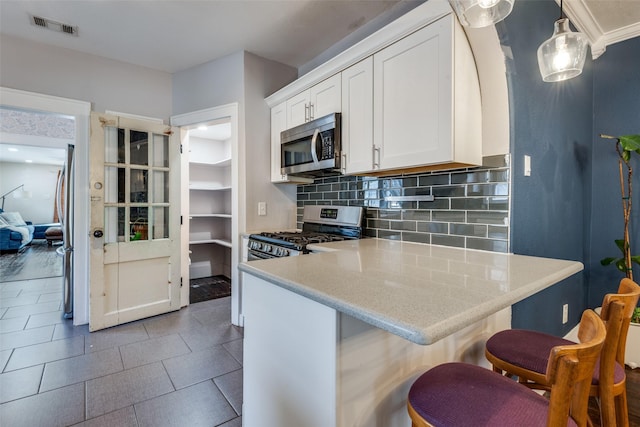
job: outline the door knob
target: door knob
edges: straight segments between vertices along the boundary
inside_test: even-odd
[[[93,232],[93,236],[96,238],[100,238],[103,237],[103,231],[98,229]]]

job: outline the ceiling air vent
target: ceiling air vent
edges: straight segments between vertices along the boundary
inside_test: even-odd
[[[53,31],[65,33],[74,36],[78,36],[78,27],[62,23],[46,18],[35,16],[31,16],[31,23],[36,26],[42,27]]]

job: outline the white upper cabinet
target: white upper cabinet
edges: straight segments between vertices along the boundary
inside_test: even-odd
[[[452,47],[446,23],[452,20],[441,20],[405,38],[374,55],[374,169],[390,169],[430,163],[437,163],[451,160],[451,131],[450,127],[452,95],[451,84]]]
[[[293,97],[286,101],[286,119],[285,123],[290,127],[294,127],[309,121],[310,113],[310,91],[308,90]],[[287,129],[286,125],[282,131]]]
[[[325,115],[341,111],[341,85],[340,74],[335,75],[296,95],[290,98],[286,102],[287,118],[287,129],[321,117]]]
[[[373,170],[402,169],[433,165],[481,164],[481,113],[479,89],[471,51],[456,53],[454,47],[455,42],[461,48],[467,44],[461,29],[456,35],[453,15],[449,15],[382,50],[374,55],[374,135],[373,139],[374,149]],[[454,73],[454,68],[460,77],[471,75],[471,82],[475,81],[475,87],[466,79],[460,79]],[[467,57],[466,61],[456,61],[456,56]],[[469,122],[461,121],[472,116],[477,117]],[[460,138],[469,133],[473,134],[473,138]],[[474,132],[465,129],[477,126]],[[456,101],[455,95],[460,96],[459,105]],[[467,113],[458,116],[459,111]]]
[[[373,57],[369,57],[350,67],[342,72],[342,146],[344,167],[346,175],[373,170]]]
[[[311,114],[311,120],[319,118],[326,115],[342,111],[341,102],[341,78],[340,74],[337,74],[314,86],[310,90]]]
[[[482,164],[482,110],[479,79],[475,61],[465,33],[446,2],[426,2],[422,6],[401,18],[269,97],[267,101],[272,108],[272,144],[279,143],[279,133],[285,124],[287,129],[334,112],[342,112],[341,130],[343,171],[347,174],[383,174],[420,172],[425,170],[450,169]],[[272,154],[272,180],[278,176],[280,157]],[[285,106],[286,125],[281,118],[283,102]],[[311,88],[300,92],[296,86]],[[314,85],[314,79],[322,80]]]

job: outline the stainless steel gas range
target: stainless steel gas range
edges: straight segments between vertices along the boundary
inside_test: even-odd
[[[248,243],[248,261],[299,255],[309,253],[308,245],[350,239],[358,239],[362,237],[363,233],[364,209],[360,207],[346,206],[325,206],[309,205],[304,207],[302,231],[286,232],[266,232],[250,235]]]

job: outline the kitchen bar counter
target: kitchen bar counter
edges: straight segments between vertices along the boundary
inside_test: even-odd
[[[511,305],[582,270],[584,265],[577,262],[394,241],[383,239],[363,239],[310,246],[311,250],[322,251],[308,256],[289,257],[241,264],[240,269],[281,287],[418,344],[431,344],[472,323]]]
[[[483,354],[486,339],[496,332],[511,327],[510,306],[582,270],[582,263],[376,239],[363,239],[322,244],[309,248],[319,252],[306,255],[241,263],[244,328],[243,379],[243,426],[248,427],[275,427],[303,425],[309,427],[410,426],[405,404],[408,389],[417,376],[431,367],[444,362],[461,361],[488,366]]]

